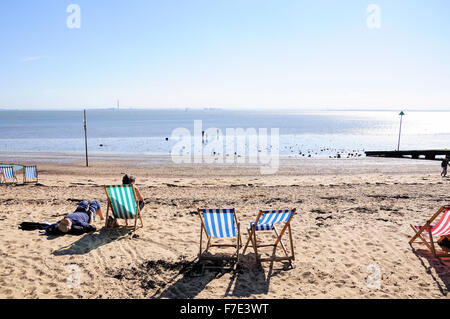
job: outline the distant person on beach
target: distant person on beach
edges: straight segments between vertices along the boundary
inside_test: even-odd
[[[442,178],[443,177],[446,177],[447,173],[447,168],[450,164],[449,163],[449,158],[447,155],[444,160],[441,162],[441,166],[443,170],[441,173]]]
[[[54,224],[44,223],[37,223],[25,222],[20,225],[21,230],[33,230],[38,229],[45,230],[47,234],[56,235],[62,235],[66,234],[79,235],[89,232],[96,231],[96,227],[94,223],[97,213],[100,217],[102,221],[104,219],[101,210],[101,204],[96,200],[89,202],[86,200],[82,200],[77,206],[74,212],[65,216],[64,218]]]
[[[139,190],[134,184],[135,184],[136,179],[133,175],[129,174],[125,174],[122,179],[122,184],[124,185],[128,185],[132,184],[134,187],[135,193],[137,197],[139,206],[139,209],[142,210],[145,204],[144,199]],[[109,222],[114,226],[112,227],[116,227],[119,226],[117,218],[113,221],[115,222]],[[128,225],[128,220],[125,220],[125,223],[127,227]]]

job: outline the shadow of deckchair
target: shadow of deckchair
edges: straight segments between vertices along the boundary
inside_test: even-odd
[[[426,271],[431,277],[436,284],[441,293],[446,297],[450,289],[450,260],[438,259],[433,256],[433,253],[428,250],[424,249],[414,249],[413,247],[413,252],[417,257]],[[445,286],[444,288],[441,283],[434,275],[431,270],[434,269],[437,275],[441,280]],[[428,266],[424,261],[425,258],[428,262]]]
[[[224,297],[249,297],[257,295],[265,295],[268,293],[271,279],[279,274],[283,271],[288,270],[290,266],[289,262],[284,262],[282,268],[274,268],[274,260],[269,261],[269,266],[266,274],[265,269],[261,264],[255,265],[254,261],[256,257],[253,252],[241,257],[241,263],[236,271],[233,273],[225,293]],[[276,246],[273,250],[273,256],[275,256]]]
[[[66,255],[81,255],[86,254],[93,250],[98,248],[111,242],[123,238],[134,230],[133,229],[127,228],[107,229],[103,228],[99,232],[89,233],[86,234],[78,240],[67,246],[54,251],[52,254],[57,256]]]
[[[188,270],[178,274],[167,280],[165,286],[157,290],[150,298],[155,299],[159,299],[163,298],[172,299],[176,298],[191,299],[196,298],[206,287],[212,280],[219,279],[227,273],[231,273],[231,277],[228,285],[223,293],[223,297],[249,297],[255,295],[263,295],[268,293],[271,278],[282,272],[278,271],[273,272],[273,262],[271,262],[267,275],[262,267],[255,267],[254,262],[254,257],[249,254],[244,260],[244,264],[252,265],[250,267],[238,265],[236,270],[232,270],[227,263],[234,263],[231,261],[210,261],[214,267],[203,268],[204,261],[200,261],[197,257],[188,268]],[[245,259],[251,260],[251,262],[245,261]]]
[[[188,270],[178,274],[169,279],[163,290],[159,289],[149,298],[156,299],[168,298],[170,299],[177,298],[188,299],[192,299],[199,295],[212,280],[219,278],[225,273],[230,270],[224,268],[220,269],[220,261],[214,261],[215,267],[205,269],[203,265],[204,261],[200,261],[197,257],[191,264]]]
[[[269,289],[271,276],[273,268],[273,262],[271,262],[269,268],[267,275],[265,274],[264,269],[260,266],[254,267],[250,267],[242,266],[238,268],[236,272],[234,272],[231,278],[227,288],[225,292],[225,297],[248,297],[255,295],[267,294]],[[256,258],[252,254],[248,254],[241,259],[242,265],[248,264],[247,260]]]

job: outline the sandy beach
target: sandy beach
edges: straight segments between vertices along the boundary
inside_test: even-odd
[[[446,298],[450,284],[449,260],[435,260],[423,244],[417,243],[411,248],[407,241],[413,234],[408,224],[422,224],[442,205],[448,204],[450,180],[441,178],[439,161],[401,159],[282,159],[277,174],[261,175],[258,167],[227,165],[175,165],[167,159],[149,156],[138,158],[92,156],[88,169],[82,157],[22,154],[8,155],[3,153],[0,161],[39,165],[39,184],[0,185],[0,298],[308,298]],[[237,272],[206,271],[202,276],[192,276],[199,247],[200,220],[196,212],[197,208],[217,208],[236,208],[245,243],[247,228],[260,209],[296,208],[298,213],[292,221],[296,261],[292,270],[282,263],[263,263],[261,268],[257,267],[252,249],[247,249]],[[103,185],[118,184],[124,172],[137,176],[136,184],[145,199],[143,214],[144,227],[132,232],[121,230],[104,231],[103,222],[96,218],[97,231],[79,236],[51,237],[40,231],[23,231],[17,228],[22,221],[55,222],[74,210],[79,200],[99,200],[105,211],[107,203]],[[80,269],[79,286],[70,285],[74,269]]]

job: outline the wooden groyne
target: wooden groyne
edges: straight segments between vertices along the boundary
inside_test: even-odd
[[[428,160],[440,160],[440,158],[435,158],[438,156],[442,157],[449,156],[450,158],[450,149],[444,149],[442,150],[416,150],[394,151],[365,151],[366,156],[371,157],[377,157],[400,158],[424,159]]]

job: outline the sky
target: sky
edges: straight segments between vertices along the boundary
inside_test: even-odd
[[[121,107],[167,108],[279,109],[441,109],[450,110],[450,1],[446,0],[348,0],[344,1],[304,0],[62,0],[1,0],[0,5],[0,108],[27,109],[63,109],[115,107],[119,99]]]

